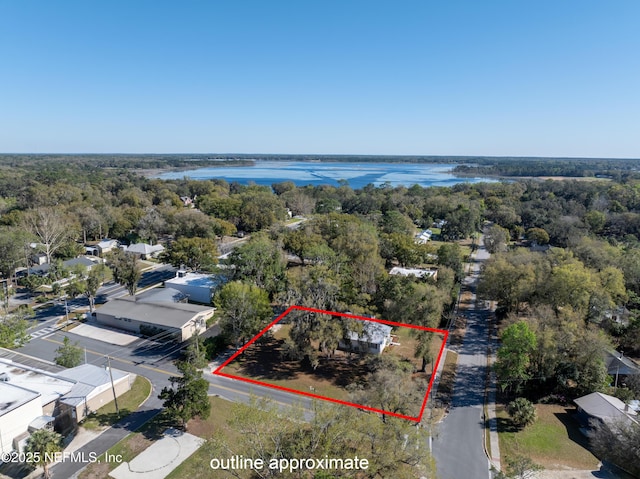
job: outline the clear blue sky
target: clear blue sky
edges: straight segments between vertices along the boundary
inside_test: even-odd
[[[193,152],[470,155],[640,157],[640,0],[536,0],[402,1],[310,0],[60,1],[0,0],[0,152]]]

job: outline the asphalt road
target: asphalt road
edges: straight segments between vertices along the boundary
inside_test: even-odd
[[[465,279],[465,283],[472,292],[472,301],[465,313],[467,316],[466,331],[463,343],[458,351],[458,360],[456,377],[450,413],[439,425],[438,434],[433,442],[433,454],[436,461],[438,479],[481,479],[490,477],[488,460],[483,447],[484,436],[483,419],[484,389],[487,370],[487,358],[488,336],[487,323],[489,316],[489,309],[476,302],[475,290],[481,265],[489,256],[481,242],[475,260],[472,266],[472,274]]]

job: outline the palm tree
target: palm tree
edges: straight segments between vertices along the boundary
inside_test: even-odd
[[[46,429],[41,429],[34,432],[27,441],[25,452],[32,454],[36,465],[43,467],[45,479],[50,479],[50,474],[48,466],[53,461],[54,454],[62,451],[62,437],[56,432]]]

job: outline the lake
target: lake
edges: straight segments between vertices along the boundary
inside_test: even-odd
[[[456,164],[384,163],[348,162],[280,161],[256,160],[254,165],[231,167],[209,167],[183,171],[163,173],[154,177],[162,179],[179,179],[186,177],[197,180],[203,180],[220,178],[230,182],[245,184],[252,182],[263,186],[290,180],[298,186],[311,185],[315,186],[324,184],[338,186],[340,180],[346,180],[351,188],[358,189],[370,184],[377,186],[387,183],[393,186],[404,186],[409,187],[415,184],[425,187],[434,186],[450,186],[461,183],[494,182],[498,180],[476,177],[455,177],[451,172]]]

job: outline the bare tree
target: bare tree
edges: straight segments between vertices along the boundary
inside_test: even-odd
[[[44,248],[44,252],[47,257],[47,262],[51,263],[52,255],[71,237],[70,226],[69,222],[64,214],[58,209],[50,207],[43,207],[27,211],[24,215],[24,221],[26,229],[35,235]]]

